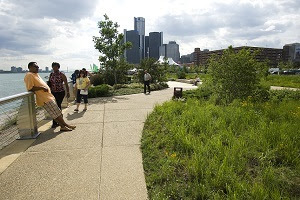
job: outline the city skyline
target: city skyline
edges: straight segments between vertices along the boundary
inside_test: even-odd
[[[116,22],[120,25],[119,32],[123,34],[123,29],[134,30],[132,20],[136,17],[142,17],[146,19],[146,33],[158,31],[164,33],[164,41],[176,41],[180,46],[180,54],[184,55],[192,53],[196,47],[212,50],[226,48],[230,45],[237,46],[251,46],[281,48],[285,44],[298,42],[300,37],[299,29],[300,5],[297,0],[264,0],[242,0],[216,1],[186,0],[144,1],[131,0],[130,2],[122,0],[91,0],[87,2],[78,0],[70,1],[63,0],[33,1],[2,0],[0,4],[0,69],[9,70],[11,66],[19,66],[26,70],[28,62],[35,61],[41,66],[49,66],[53,62],[59,62],[63,68],[71,70],[84,67],[88,68],[91,63],[98,64],[99,52],[94,47],[92,36],[99,36],[97,22],[104,19],[102,15],[106,13],[112,21]]]

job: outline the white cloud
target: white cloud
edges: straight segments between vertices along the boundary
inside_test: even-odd
[[[164,31],[164,43],[174,39],[180,46],[181,55],[191,53],[195,47],[206,48],[212,50],[226,47],[230,45],[239,46],[243,45],[264,46],[280,48],[287,43],[298,42],[300,25],[299,18],[300,5],[298,0],[231,0],[227,1],[215,0],[153,0],[149,1],[135,0],[91,0],[87,1],[77,0],[51,0],[47,1],[31,0],[26,1],[20,0],[0,0],[0,68],[9,69],[11,65],[26,66],[28,62],[33,60],[39,62],[40,66],[49,66],[53,61],[60,62],[63,68],[73,69],[87,67],[92,63],[98,63],[98,52],[94,48],[92,37],[98,35],[97,22],[103,19],[105,13],[115,22],[120,25],[119,32],[123,32],[123,29],[133,29],[133,17],[142,17],[146,18],[146,34],[153,31]]]

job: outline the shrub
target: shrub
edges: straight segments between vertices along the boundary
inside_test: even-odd
[[[176,74],[178,79],[185,79],[186,78],[186,74],[183,70],[179,70]]]
[[[91,98],[100,97],[107,96],[108,92],[109,92],[109,88],[107,84],[103,84],[98,86],[92,87],[89,88],[89,92],[88,97]]]
[[[164,88],[169,88],[169,85],[165,82],[160,82],[159,85],[160,85]]]
[[[130,88],[143,88],[143,84],[139,83],[133,83],[127,86]]]
[[[127,84],[114,84],[113,87],[114,90],[122,88],[126,88],[127,86]]]
[[[253,92],[252,96],[249,96],[250,100],[253,102],[264,102],[269,100],[270,96],[270,88],[268,87],[258,86]]]
[[[161,83],[156,83],[150,84],[150,87],[152,91],[159,90],[161,90],[169,87],[167,83],[163,82],[159,82]]]
[[[103,84],[104,84],[104,79],[102,74],[99,73],[91,77],[90,78],[91,84],[95,86],[97,86]]]
[[[235,53],[232,47],[229,47],[224,53],[220,59],[212,58],[209,62],[209,73],[211,76],[211,82],[214,92],[227,104],[231,102],[235,99],[245,99],[249,96],[252,96],[254,92],[258,86],[260,75],[264,74],[265,69],[264,68],[265,66],[255,60],[254,55],[250,50],[243,49],[237,53]]]
[[[192,98],[208,100],[211,96],[213,94],[212,90],[209,86],[205,85],[200,85],[197,89],[193,90],[191,90],[183,91],[183,98]]]
[[[291,90],[270,90],[270,101],[279,102],[286,100],[295,100],[299,101],[300,99],[300,90],[295,91]]]

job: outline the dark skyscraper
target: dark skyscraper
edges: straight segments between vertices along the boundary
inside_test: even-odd
[[[140,42],[140,47],[139,45],[140,52],[139,50],[140,57],[142,60],[145,56],[145,18],[141,17],[134,17],[134,30],[137,31],[138,31]]]
[[[145,37],[145,18],[141,17],[134,17],[134,30],[138,31],[139,33],[139,35],[144,35]]]
[[[149,36],[145,36],[145,58],[149,58]]]
[[[134,64],[139,64],[141,59],[140,56],[140,47],[139,49],[140,43],[140,38],[138,32],[139,31],[133,30],[127,31],[125,28],[124,32],[124,36],[125,42],[130,42],[132,43],[132,47],[131,48],[126,50],[125,53],[125,57],[127,61],[128,62]]]
[[[159,59],[159,48],[163,43],[163,32],[150,32],[149,35],[149,57],[156,58],[154,59]]]

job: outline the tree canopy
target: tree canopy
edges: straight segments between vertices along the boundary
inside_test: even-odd
[[[119,26],[117,22],[112,22],[106,14],[104,16],[104,20],[98,22],[98,25],[100,36],[93,36],[93,38],[95,49],[98,49],[100,53],[99,60],[104,67],[105,72],[113,75],[114,79],[114,83],[117,84],[118,82],[118,74],[120,74],[120,71],[124,70],[120,63],[122,60],[124,52],[126,49],[131,47],[131,43],[129,42],[124,43],[124,35],[118,32],[118,28]]]

